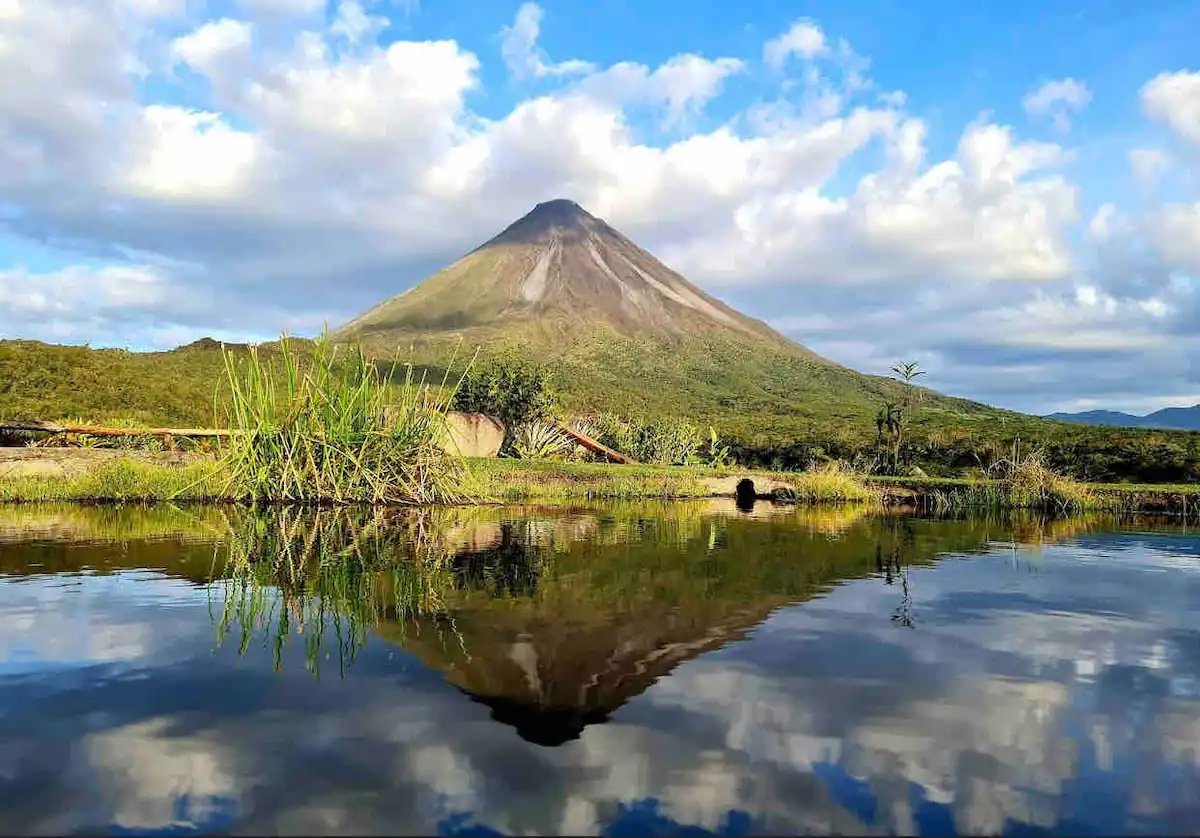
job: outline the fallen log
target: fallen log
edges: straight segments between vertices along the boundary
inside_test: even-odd
[[[606,457],[610,462],[635,465],[639,463],[635,460],[608,447],[591,437],[581,433],[561,422],[553,423],[564,433],[586,449]]]

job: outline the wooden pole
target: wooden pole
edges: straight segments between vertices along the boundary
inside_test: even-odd
[[[593,438],[579,432],[561,422],[553,423],[562,431],[587,450],[603,455],[610,461],[615,463],[637,465],[637,461],[606,446]]]

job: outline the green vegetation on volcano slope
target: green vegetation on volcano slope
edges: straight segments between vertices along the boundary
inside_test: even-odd
[[[598,409],[636,417],[676,416],[711,425],[734,442],[734,454],[742,463],[791,470],[834,458],[851,461],[875,444],[874,418],[882,401],[900,401],[903,384],[763,347],[748,353],[745,346],[713,335],[659,344],[616,336],[585,333],[567,324],[542,323],[527,335],[512,331],[489,347],[521,349],[552,365],[564,410],[580,413]],[[59,346],[30,341],[0,341],[0,417],[159,425],[208,425],[214,422],[214,397],[224,378],[221,348],[207,339],[167,352],[144,353]],[[1002,410],[922,390],[908,434],[907,457],[933,475],[983,467],[1010,454],[1017,436],[1023,450],[1040,448],[1053,468],[1087,480],[1154,482],[1200,480],[1200,434],[1064,424]],[[431,369],[430,381],[442,381],[442,369],[456,349],[461,366],[472,351],[456,342],[414,340],[412,360]],[[368,344],[378,357],[390,357],[390,350]]]
[[[0,341],[0,419],[78,420],[145,426],[210,426],[214,420],[214,397],[225,380],[220,344],[208,338],[167,352],[134,352],[118,349],[93,349],[82,346],[62,346],[33,341]]]

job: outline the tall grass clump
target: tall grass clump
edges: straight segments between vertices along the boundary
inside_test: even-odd
[[[252,348],[242,360],[230,353],[223,354],[229,393],[226,419],[233,433],[221,456],[230,479],[225,494],[242,499],[310,503],[418,504],[461,500],[462,467],[446,453],[442,444],[445,435],[444,402],[423,379],[415,380],[412,365],[392,364],[405,370],[402,379],[381,372],[359,349],[334,346],[325,336],[314,342],[312,352],[302,356],[285,336],[270,361]]]
[[[1063,513],[1073,513],[1095,508],[1098,504],[1098,498],[1091,487],[1056,472],[1048,466],[1039,455],[1033,454],[1025,457],[1012,467],[1005,483],[1009,504],[1014,507],[1038,509]]]
[[[1093,486],[1060,474],[1047,465],[1041,454],[1035,452],[1020,458],[999,460],[988,472],[989,480],[960,481],[956,484],[928,487],[921,492],[920,504],[929,511],[941,513],[980,510],[1030,509],[1061,515],[1075,514],[1089,510],[1106,509],[1120,511],[1111,493],[1105,494]]]
[[[727,465],[730,459],[730,448],[711,427],[707,434],[694,424],[684,419],[660,418],[648,420],[629,419],[605,412],[587,420],[594,429],[593,435],[606,445],[643,463],[654,465],[705,465],[717,468]]]
[[[834,461],[814,469],[793,475],[788,475],[788,481],[794,493],[794,500],[809,503],[852,502],[880,501],[881,494],[864,483],[859,475],[839,462]]]

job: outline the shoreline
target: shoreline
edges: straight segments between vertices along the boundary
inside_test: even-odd
[[[775,472],[762,470],[556,462],[507,459],[466,459],[466,490],[478,505],[522,503],[559,504],[587,500],[624,499],[694,499],[744,496],[807,505],[862,503],[884,507],[904,506],[930,513],[994,509],[1039,508],[1046,512],[1097,511],[1164,515],[1200,519],[1200,484],[1081,484],[1087,491],[1087,506],[1065,509],[1016,502],[1003,481],[959,478],[862,476],[839,471]],[[145,502],[248,503],[221,492],[224,480],[218,461],[205,455],[111,449],[17,448],[0,450],[0,502],[73,501],[95,503]]]

